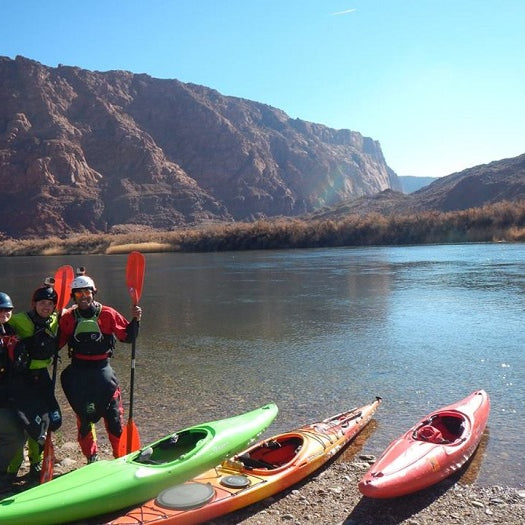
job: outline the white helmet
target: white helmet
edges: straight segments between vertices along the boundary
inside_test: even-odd
[[[74,279],[71,284],[71,290],[74,291],[75,289],[90,288],[94,292],[96,292],[96,287],[94,281],[89,277],[85,275],[77,275]]]

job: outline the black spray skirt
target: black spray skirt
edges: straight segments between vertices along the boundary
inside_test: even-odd
[[[108,360],[99,361],[73,362],[65,368],[61,375],[61,384],[68,401],[75,412],[82,420],[94,423],[98,422],[107,408],[118,386],[118,382],[115,373]]]

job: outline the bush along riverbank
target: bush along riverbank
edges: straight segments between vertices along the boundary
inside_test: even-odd
[[[197,226],[193,228],[183,227],[168,231],[157,231],[138,225],[122,225],[105,234],[95,233],[70,234],[64,237],[42,237],[15,239],[0,235],[0,256],[99,254],[118,254],[138,250],[145,253],[162,252],[205,252],[274,249],[319,248],[350,246],[407,245],[479,242],[525,242],[525,202],[513,203],[503,202],[478,208],[454,212],[421,212],[408,215],[383,216],[379,214],[330,216],[314,219],[294,219],[288,218],[261,220],[248,223],[228,223]]]

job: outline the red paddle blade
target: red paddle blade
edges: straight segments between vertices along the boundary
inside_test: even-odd
[[[137,427],[132,420],[128,420],[127,424],[122,433],[119,444],[119,458],[125,455],[140,449],[140,439]]]
[[[126,268],[126,280],[129,293],[134,305],[138,304],[142,293],[145,269],[145,258],[143,254],[137,251],[133,251],[128,256]]]
[[[74,272],[73,268],[69,265],[66,265],[59,267],[55,274],[55,282],[54,286],[56,293],[57,291],[58,299],[56,308],[59,313],[67,304],[68,304],[71,292],[70,287],[72,282],[74,278]]]
[[[55,462],[54,448],[51,437],[51,433],[48,429],[48,434],[45,441],[40,482],[40,483],[44,483],[53,479],[54,462]]]

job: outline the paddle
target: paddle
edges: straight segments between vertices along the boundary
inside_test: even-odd
[[[58,296],[56,308],[59,320],[62,311],[69,301],[70,295],[70,287],[74,277],[74,272],[72,267],[68,265],[60,266],[55,274],[54,281],[54,288]],[[55,459],[53,442],[52,441],[52,432],[48,429],[44,446],[40,483],[44,483],[52,479]],[[58,361],[58,348],[53,358],[52,385],[54,390],[56,382]]]
[[[140,439],[138,430],[133,420],[134,377],[135,373],[136,342],[137,328],[137,322],[135,318],[132,321],[132,348],[131,367],[129,415],[127,424],[120,438],[119,447],[119,456],[122,456],[140,448]],[[137,305],[140,299],[142,292],[145,268],[145,258],[140,252],[134,251],[129,254],[126,267],[126,280],[128,289],[133,305]]]

